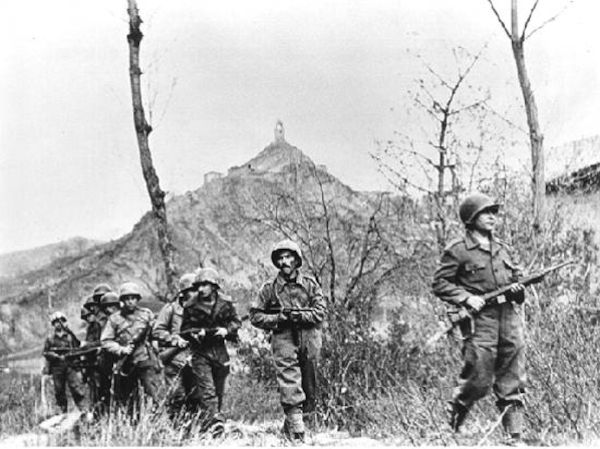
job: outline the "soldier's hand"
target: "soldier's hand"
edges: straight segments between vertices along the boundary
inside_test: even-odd
[[[174,346],[181,348],[185,348],[185,347],[189,346],[189,342],[181,337],[180,336],[176,336],[174,343]]]
[[[120,351],[122,355],[130,355],[133,351],[133,346],[131,345],[126,345],[128,346],[123,346]]]
[[[203,327],[202,329],[194,334],[194,336],[196,339],[200,339],[205,337],[206,335],[206,331]]]
[[[289,318],[293,323],[297,323],[301,321],[302,315],[300,311],[291,311],[289,315]]]
[[[484,306],[485,304],[485,300],[479,296],[470,296],[465,302],[466,305],[472,309],[476,311],[480,311]]]
[[[228,334],[228,332],[226,328],[222,327],[217,327],[215,331],[215,336],[224,337]]]
[[[518,282],[517,282],[510,285],[510,292],[513,293],[518,293],[524,290],[524,285]]]

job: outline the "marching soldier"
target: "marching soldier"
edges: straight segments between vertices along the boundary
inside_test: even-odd
[[[301,273],[302,255],[299,246],[291,240],[285,240],[275,245],[271,253],[271,262],[280,271],[276,277],[263,285],[250,309],[250,320],[253,325],[272,332],[271,346],[275,360],[280,399],[285,416],[283,431],[284,436],[289,439],[303,441],[305,432],[303,415],[314,413],[316,402],[316,372],[322,341],[321,328],[326,312],[326,304],[319,284],[313,278]]]
[[[72,397],[76,405],[81,411],[85,411],[85,394],[80,371],[69,364],[64,354],[69,351],[80,347],[80,342],[68,326],[66,316],[61,312],[55,312],[50,315],[50,322],[53,327],[53,333],[45,340],[43,355],[49,364],[49,370],[53,380],[56,402],[62,413],[66,413],[68,409],[66,387],[68,386]]]
[[[213,268],[204,268],[199,270],[195,278],[195,285],[198,293],[186,303],[184,308],[181,329],[181,335],[189,341],[192,356],[191,365],[194,383],[190,399],[193,404],[198,404],[202,410],[205,421],[205,428],[211,427],[213,436],[219,436],[223,431],[223,417],[221,413],[226,379],[229,373],[229,356],[223,339],[235,340],[241,324],[232,300],[220,292],[221,283],[218,273]]]
[[[104,408],[108,406],[108,397],[106,397],[106,391],[102,391],[105,383],[100,365],[102,359],[100,343],[101,334],[107,318],[101,307],[101,298],[107,293],[113,290],[108,284],[102,283],[95,287],[91,296],[86,299],[83,308],[89,311],[84,318],[87,323],[85,341],[84,345],[99,345],[98,350],[85,355],[87,367],[85,370],[85,376],[88,387],[90,403],[97,414],[102,412]]]
[[[444,251],[433,280],[433,291],[436,296],[458,308],[466,308],[471,314],[470,322],[460,328],[464,337],[463,349],[464,365],[459,378],[458,386],[450,403],[450,424],[454,431],[458,431],[474,402],[486,395],[492,386],[497,400],[496,405],[503,414],[502,422],[512,441],[519,442],[523,431],[523,399],[525,383],[523,330],[517,309],[524,299],[524,288],[518,281],[520,273],[511,254],[511,249],[494,235],[499,205],[483,194],[474,194],[464,199],[459,208],[459,215],[466,228],[465,236],[449,244]],[[496,289],[513,284],[504,301],[487,305],[481,296]]]
[[[158,403],[158,392],[161,384],[160,379],[160,365],[154,352],[148,341],[151,331],[154,317],[152,311],[146,308],[139,307],[138,303],[142,297],[140,288],[134,282],[126,282],[119,287],[119,300],[122,304],[120,311],[109,316],[107,323],[102,332],[101,340],[104,349],[109,353],[114,355],[117,360],[114,365],[113,379],[115,400],[119,403],[123,404],[130,400],[137,389],[137,382],[140,381],[146,394],[152,398],[154,405]],[[129,406],[134,406],[133,402],[129,402]]]
[[[113,364],[116,356],[102,349],[97,358],[97,367],[99,399],[103,411],[108,411],[110,406],[111,388],[113,372]],[[106,293],[100,298],[98,320],[102,332],[105,328],[109,317],[120,310],[120,303],[118,294],[111,291]]]
[[[179,279],[179,291],[175,300],[165,305],[161,310],[154,325],[152,334],[154,339],[160,343],[163,348],[160,355],[164,365],[164,375],[169,395],[168,407],[171,418],[175,418],[183,408],[190,393],[191,379],[190,353],[188,347],[190,343],[179,335],[183,317],[183,307],[195,292],[194,282],[196,277],[195,273],[186,273]]]

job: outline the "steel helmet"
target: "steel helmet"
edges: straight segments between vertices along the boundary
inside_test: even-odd
[[[219,289],[221,285],[220,277],[218,273],[215,269],[211,268],[203,268],[197,271],[194,283],[196,284],[205,283],[210,283],[214,285]]]
[[[96,286],[93,291],[92,296],[97,302],[105,293],[112,291],[112,289],[109,285],[105,283],[101,283]]]
[[[83,307],[88,308],[91,306],[96,306],[98,303],[95,301],[93,296],[89,296],[85,298],[83,305]]]
[[[461,203],[459,207],[459,215],[462,222],[466,225],[470,225],[475,220],[476,216],[484,210],[490,209],[497,212],[500,206],[499,204],[495,202],[488,196],[484,194],[476,193],[465,198]]]
[[[179,289],[180,293],[192,289],[195,282],[196,277],[196,273],[185,273],[180,277],[179,282]]]
[[[119,297],[116,293],[112,292],[107,292],[101,297],[100,302],[100,306],[104,307],[112,305],[118,305],[119,303]]]
[[[132,282],[125,282],[120,286],[119,291],[119,299],[124,296],[129,295],[134,295],[139,297],[140,299],[142,296],[141,291],[139,287],[136,283]]]
[[[80,309],[80,318],[83,319],[84,319],[89,316],[93,314],[92,313],[84,304]]]
[[[281,241],[274,245],[271,254],[271,260],[274,266],[278,268],[277,261],[279,254],[283,251],[288,251],[292,252],[295,256],[298,264],[298,267],[302,266],[302,254],[299,246],[292,240],[287,239],[282,241]]]
[[[50,322],[52,325],[55,321],[59,320],[67,322],[67,319],[64,313],[59,311],[55,311],[57,312],[53,312],[49,317]]]

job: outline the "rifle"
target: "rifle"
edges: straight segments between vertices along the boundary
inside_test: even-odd
[[[471,312],[463,308],[455,312],[449,314],[450,323],[445,326],[426,341],[425,347],[431,347],[441,338],[452,331],[456,327],[460,324],[470,319],[476,314],[487,307],[493,305],[501,304],[507,301],[504,295],[510,291],[512,284],[507,285],[481,296],[485,303],[483,307],[479,310]],[[527,286],[539,283],[549,273],[557,270],[565,266],[575,263],[573,259],[545,268],[531,275],[525,277],[518,281],[522,286]]]
[[[287,316],[291,315],[292,313],[305,312],[311,312],[314,310],[311,308],[292,308],[284,307],[286,308],[277,307],[279,308],[265,309],[259,309],[255,308],[252,310],[267,314],[279,314],[281,313]]]
[[[84,346],[76,348],[55,347],[51,347],[47,350],[58,353],[56,354],[63,355],[67,359],[73,359],[82,356],[90,354],[96,351],[101,348],[101,342],[94,342]]]
[[[177,334],[188,341],[194,340],[201,344],[206,339],[215,338],[216,327],[212,328],[190,328]],[[159,356],[164,366],[168,363],[180,352],[185,349],[178,346],[172,346],[164,348],[159,354]],[[236,332],[235,334],[227,334],[223,339],[234,342],[238,342],[239,339]],[[200,338],[194,335],[205,329],[205,336]],[[249,315],[245,315],[239,318],[242,322],[248,319]]]
[[[200,344],[207,339],[216,339],[216,333],[217,327],[211,328],[190,328],[178,333],[178,335],[188,341],[194,341]],[[160,352],[159,357],[164,366],[167,364],[180,352],[187,348],[176,346],[170,346]],[[196,335],[203,330],[205,331],[205,335],[202,337]]]
[[[125,364],[129,363],[132,357],[136,350],[146,339],[147,334],[149,327],[151,326],[147,325],[142,329],[129,341],[128,345],[132,345],[133,347],[132,351],[128,354],[123,355],[117,360],[113,366],[113,374],[119,374],[123,376],[128,376],[122,371]]]

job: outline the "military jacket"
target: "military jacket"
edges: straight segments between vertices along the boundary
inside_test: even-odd
[[[483,248],[468,230],[464,237],[451,242],[444,251],[434,276],[432,287],[435,295],[445,301],[457,305],[462,305],[470,296],[485,294],[512,283],[517,282],[521,272],[516,263],[511,250],[508,245],[493,237],[489,248]]]
[[[178,300],[176,300],[165,305],[161,310],[154,324],[152,334],[153,338],[166,346],[175,346],[177,341],[177,336],[181,329],[183,318],[183,307]],[[186,363],[186,359],[189,354],[188,350],[183,349],[172,358],[171,363],[177,366],[182,366]]]
[[[102,328],[103,327],[101,323],[97,321],[92,321],[94,322],[89,323],[86,330],[86,336],[85,338],[86,342],[95,342],[100,341],[101,336]]]
[[[281,330],[285,324],[280,321],[277,313],[268,313],[285,308],[309,308],[313,310],[300,312],[299,324],[304,328],[319,328],[324,319],[326,311],[325,300],[321,288],[315,279],[299,272],[295,280],[287,280],[279,273],[274,280],[266,283],[262,286],[250,309],[250,321],[255,326],[267,330]]]
[[[66,366],[66,362],[60,359],[61,351],[59,350],[67,350],[80,347],[80,341],[71,332],[64,332],[61,336],[54,331],[46,340],[44,345],[43,356],[48,360],[51,369],[57,367],[61,367]],[[59,351],[55,351],[56,348]]]
[[[101,335],[102,347],[111,353],[118,354],[121,348],[129,344],[142,332],[146,332],[145,342],[151,334],[154,320],[154,315],[150,309],[140,307],[136,307],[132,313],[124,314],[120,310],[110,315]],[[142,343],[137,345],[132,354],[131,360],[134,365],[143,362],[148,361],[151,357],[149,350],[148,345]]]
[[[241,326],[241,322],[238,316],[234,305],[231,299],[217,291],[213,303],[203,301],[197,296],[184,304],[181,328],[181,331],[196,328],[202,328],[207,330],[222,327],[226,328],[230,337],[236,335]],[[190,340],[192,350],[197,352],[207,349],[219,347],[225,350],[224,342],[222,338],[204,338],[200,342],[193,339]]]

